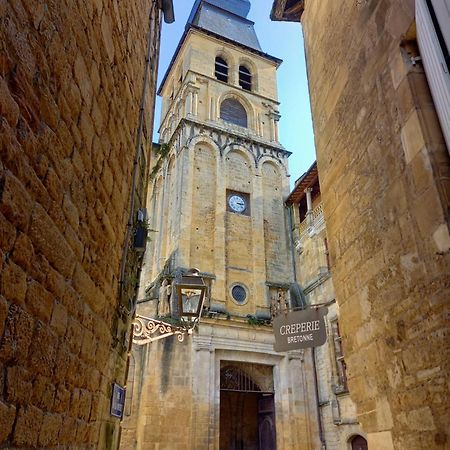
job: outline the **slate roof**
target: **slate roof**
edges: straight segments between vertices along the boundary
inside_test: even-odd
[[[254,23],[246,18],[250,9],[250,0],[195,0],[191,13],[189,17],[183,34],[157,92],[160,95],[170,72],[173,64],[187,36],[190,29],[196,29],[215,36],[227,42],[238,45],[250,51],[274,62],[278,65],[281,64],[282,60],[266,53],[261,48],[254,27]]]
[[[244,0],[227,1],[223,0],[198,0],[194,6],[186,27],[187,29],[192,25],[204,30],[226,38],[252,49],[262,51],[254,27],[254,23],[246,18],[249,9],[250,3]]]

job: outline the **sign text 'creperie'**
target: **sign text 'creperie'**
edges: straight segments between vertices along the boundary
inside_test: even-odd
[[[282,314],[274,319],[273,324],[275,339],[274,350],[278,352],[319,346],[324,344],[326,340],[326,331],[324,317],[327,312],[327,308],[323,308],[294,311],[286,314]]]

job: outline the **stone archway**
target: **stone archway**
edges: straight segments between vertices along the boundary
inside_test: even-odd
[[[270,388],[273,384],[271,371],[272,367],[254,364],[230,363],[222,367],[220,373],[220,450],[276,450],[275,418],[274,397],[273,389]],[[254,382],[256,377],[260,383]]]
[[[351,450],[368,450],[368,446],[367,442],[365,438],[359,435],[356,435],[351,438],[350,442],[351,446]]]

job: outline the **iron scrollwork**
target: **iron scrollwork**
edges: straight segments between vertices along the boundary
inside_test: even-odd
[[[174,335],[176,336],[179,342],[183,342],[186,333],[191,334],[193,330],[163,322],[157,319],[145,317],[146,316],[137,315],[133,322],[133,343],[139,345],[144,345],[169,336]]]

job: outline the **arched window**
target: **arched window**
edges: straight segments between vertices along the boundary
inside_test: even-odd
[[[226,61],[222,58],[218,56],[217,56],[215,60],[215,75],[216,79],[217,79],[224,82],[228,82],[228,65]]]
[[[240,65],[239,68],[239,85],[244,89],[250,91],[252,90],[252,76],[250,71],[246,66]]]
[[[228,98],[223,101],[220,106],[220,118],[228,122],[238,125],[242,127],[247,127],[247,114],[245,109],[240,102],[232,98]]]

